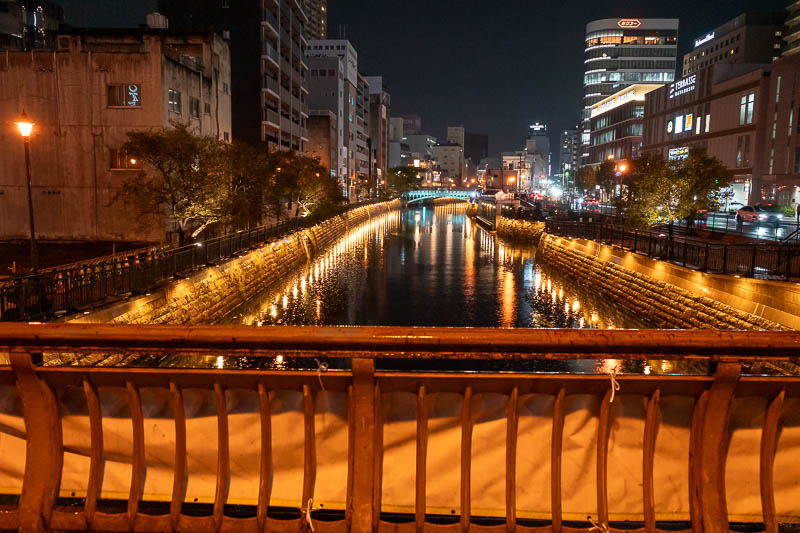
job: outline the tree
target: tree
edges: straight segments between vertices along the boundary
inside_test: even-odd
[[[597,182],[596,172],[594,168],[588,165],[579,168],[575,174],[575,185],[576,187],[585,191],[593,191]]]
[[[275,179],[277,160],[274,154],[259,146],[255,146],[236,140],[224,148],[223,159],[224,171],[227,177],[228,190],[226,192],[225,211],[228,215],[230,225],[234,228],[247,228],[263,224],[263,217],[267,210],[267,201],[270,191],[275,185]]]
[[[646,155],[634,160],[629,176],[625,182],[626,187],[620,205],[624,209],[627,221],[636,226],[645,227],[658,222],[667,222],[671,224],[676,220],[695,217],[699,210],[709,209],[718,190],[729,186],[732,179],[732,173],[717,159],[708,155],[704,149],[691,149],[686,160],[665,161],[660,156]]]
[[[398,166],[388,170],[385,181],[384,188],[384,193],[388,196],[398,196],[405,192],[420,189],[422,182],[422,178],[417,168],[405,166]]]
[[[127,132],[128,140],[122,147],[130,157],[142,161],[155,172],[144,172],[128,178],[123,184],[117,197],[136,206],[144,216],[160,212],[166,206],[166,216],[177,226],[180,244],[185,243],[185,233],[194,225],[193,237],[209,224],[224,219],[224,181],[221,176],[221,142],[215,138],[194,136],[185,125],[175,124],[173,128],[155,132]]]

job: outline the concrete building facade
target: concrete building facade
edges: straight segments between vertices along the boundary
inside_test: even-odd
[[[683,56],[683,77],[716,63],[723,62],[729,63],[762,64],[770,63],[780,57],[783,44],[785,13],[758,13],[752,12],[742,14],[705,34],[694,39],[694,49]]]
[[[762,173],[767,169],[764,154],[768,128],[773,128],[770,112],[770,80],[768,67],[761,65],[743,65],[719,63],[646,94],[642,153],[658,154],[667,159],[684,159],[692,147],[703,147],[712,156],[716,157],[734,173],[733,187],[734,201],[744,204],[760,202],[760,186]]]
[[[581,152],[580,139],[580,130],[576,128],[562,131],[560,137],[559,172],[562,183],[565,187],[570,187],[574,179],[574,174],[580,165],[580,156]]]
[[[381,76],[366,77],[369,88],[369,133],[373,172],[372,177],[379,183],[384,180],[389,166],[389,123],[391,107],[391,98]]]
[[[338,57],[318,56],[313,56],[306,59],[309,67],[308,87],[309,91],[308,100],[311,115],[323,115],[327,112],[332,112],[335,118],[337,136],[335,157],[331,162],[331,175],[337,178],[340,189],[345,194],[349,187],[348,176],[348,151],[349,143],[345,145],[345,131],[344,68],[342,62]],[[320,142],[310,137],[310,142]]]
[[[332,177],[336,176],[338,163],[339,143],[340,138],[338,134],[339,124],[337,117],[332,111],[311,109],[308,123],[309,137],[308,156],[319,158],[320,164],[329,169]]]
[[[115,198],[122,184],[130,177],[143,172],[141,164],[120,149],[130,131],[157,131],[176,122],[187,125],[192,133],[231,140],[231,78],[228,42],[214,34],[181,33],[162,30],[141,29],[133,30],[75,30],[57,35],[57,51],[7,52],[0,56],[0,116],[7,117],[0,135],[5,150],[0,158],[0,239],[28,238],[29,229],[23,144],[12,122],[24,111],[35,124],[30,142],[32,193],[38,238],[60,240],[98,240],[159,241],[171,238],[161,216],[143,221],[132,206],[126,206]]]
[[[433,146],[433,157],[441,172],[441,183],[445,186],[462,186],[463,174],[463,147],[455,143],[441,143]]]

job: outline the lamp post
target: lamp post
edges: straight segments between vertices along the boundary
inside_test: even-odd
[[[15,123],[24,142],[25,163],[26,169],[29,217],[30,237],[30,251],[32,270],[33,274],[37,274],[39,265],[37,248],[35,235],[34,216],[32,197],[29,149],[29,138],[33,128],[34,123],[29,120],[24,111],[19,120]]]

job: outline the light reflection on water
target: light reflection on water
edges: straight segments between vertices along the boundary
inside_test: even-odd
[[[535,248],[515,245],[499,239],[466,217],[464,203],[391,212],[354,229],[283,283],[270,288],[237,311],[227,322],[259,326],[274,325],[362,325],[551,328],[631,328],[654,327],[642,317],[633,315],[605,302],[588,290],[535,261]],[[419,370],[454,371],[471,370],[557,372],[608,372],[606,361],[493,361],[477,362],[446,360],[416,361],[413,368]],[[654,362],[620,362],[620,370],[627,373],[674,373],[677,369]],[[288,358],[280,363],[273,361],[267,366],[316,369],[315,361]],[[263,359],[239,358],[230,366],[248,368],[265,366]],[[384,360],[378,365],[384,369],[408,369],[407,362]],[[331,369],[348,367],[348,360],[330,360]],[[706,365],[692,370],[705,374]]]

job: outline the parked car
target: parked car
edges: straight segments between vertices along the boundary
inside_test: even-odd
[[[728,212],[730,213],[734,213],[743,207],[745,205],[739,202],[732,202],[728,204]]]
[[[736,211],[736,219],[737,223],[746,222],[753,222],[761,224],[773,224],[777,227],[783,219],[783,214],[766,206],[745,206]]]

